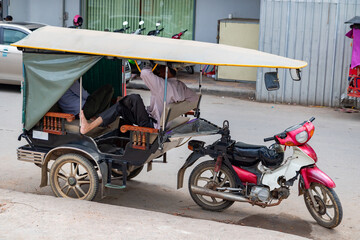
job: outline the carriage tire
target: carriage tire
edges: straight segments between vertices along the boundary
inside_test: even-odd
[[[70,198],[92,201],[94,199],[98,191],[99,187],[99,178],[97,172],[92,164],[89,160],[82,156],[77,154],[65,154],[56,159],[51,168],[49,173],[50,179],[50,185],[52,190],[57,197]],[[66,172],[64,166],[66,165],[70,165],[70,171]],[[60,178],[63,183],[62,185],[60,182]],[[84,184],[87,188],[83,188]]]

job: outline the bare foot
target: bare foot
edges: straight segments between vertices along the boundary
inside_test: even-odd
[[[83,111],[80,112],[80,117],[81,123],[80,132],[81,134],[85,134],[92,130],[93,129],[99,126],[103,123],[103,119],[100,117],[96,118],[93,122],[89,123],[88,124],[87,120],[84,115]]]
[[[80,115],[80,119],[81,123],[80,132],[82,134],[86,134],[89,130],[89,125],[87,121],[87,120],[84,115],[83,110],[81,110]]]

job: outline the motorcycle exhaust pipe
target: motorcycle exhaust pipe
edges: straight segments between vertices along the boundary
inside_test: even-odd
[[[237,195],[229,193],[215,191],[210,189],[191,185],[191,190],[193,193],[207,196],[219,198],[226,200],[232,201],[243,202],[250,202],[248,199],[242,196]]]

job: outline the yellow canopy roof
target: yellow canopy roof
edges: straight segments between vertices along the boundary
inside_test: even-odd
[[[89,30],[66,28],[50,26],[45,26],[35,31],[22,40],[11,45],[24,48],[38,49],[95,55],[119,57],[119,58],[140,59],[169,62],[176,62],[196,64],[218,65],[231,66],[256,67],[283,68],[302,68],[306,66],[306,62],[283,57],[255,50],[225,45],[187,40],[175,39],[141,35],[115,33]]]

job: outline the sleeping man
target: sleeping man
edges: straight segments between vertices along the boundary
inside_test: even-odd
[[[165,73],[165,67],[161,66],[154,74],[151,69],[143,69],[140,76],[146,85],[150,90],[151,94],[150,101],[150,105],[146,109],[140,95],[136,94],[131,94],[123,98],[112,106],[99,115],[99,116],[95,121],[88,123],[82,110],[80,113],[80,117],[82,123],[80,131],[84,135],[91,130],[98,126],[106,126],[120,116],[130,123],[143,127],[160,128],[160,121],[163,108],[164,89],[165,83],[164,79]],[[190,89],[183,83],[175,78],[176,71],[172,69],[168,73],[167,95],[166,104],[184,101],[197,101],[198,98],[195,92]]]

